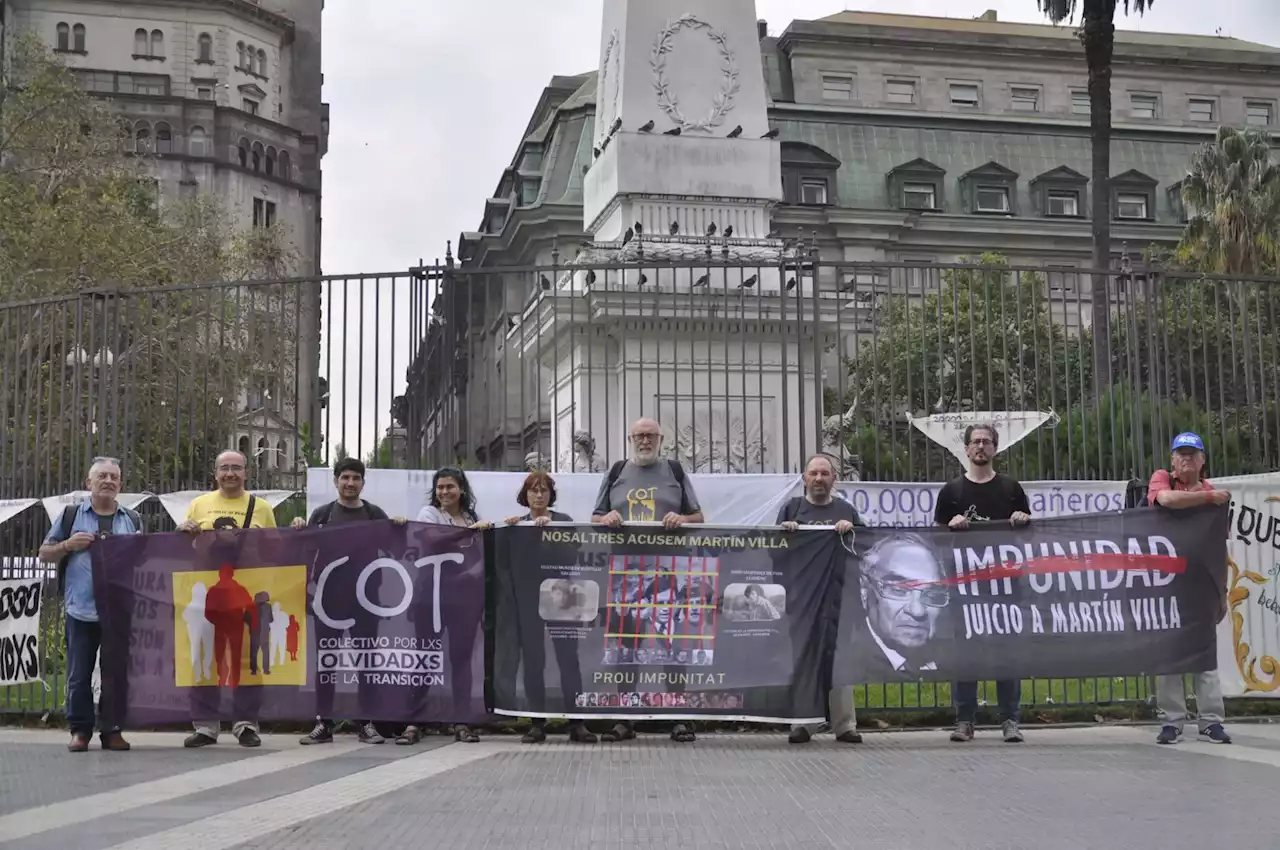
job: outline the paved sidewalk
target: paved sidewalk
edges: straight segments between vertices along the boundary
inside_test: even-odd
[[[0,846],[17,850],[329,850],[333,848],[648,848],[973,848],[1017,850],[1106,847],[1276,847],[1270,819],[1274,786],[1280,781],[1280,726],[1234,726],[1235,745],[1221,746],[1190,739],[1169,748],[1154,745],[1155,728],[1030,729],[1025,745],[1005,745],[990,731],[968,745],[949,744],[944,732],[872,733],[862,746],[839,745],[824,735],[805,747],[789,746],[781,735],[706,735],[694,745],[677,745],[658,735],[619,745],[571,746],[561,737],[539,746],[520,745],[514,736],[492,736],[473,746],[431,736],[420,747],[361,746],[349,738],[329,746],[299,747],[295,737],[267,737],[258,751],[240,749],[230,737],[200,752],[181,749],[181,734],[134,734],[134,752],[68,755],[63,733],[0,730]]]

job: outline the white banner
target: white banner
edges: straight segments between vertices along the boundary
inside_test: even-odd
[[[1035,411],[979,411],[935,414],[911,419],[911,424],[931,440],[948,449],[967,470],[969,466],[964,439],[964,433],[968,427],[981,424],[993,425],[997,430],[998,444],[997,453],[1006,451],[1048,421],[1057,419],[1055,414]]]
[[[1280,698],[1280,601],[1276,598],[1280,585],[1280,474],[1272,474],[1215,479],[1214,486],[1232,492],[1231,515],[1228,541],[1227,616],[1218,627],[1219,672],[1224,696]]]
[[[73,504],[78,504],[90,498],[90,492],[81,490],[45,498],[41,500],[48,516],[51,525],[57,521],[66,506]],[[141,504],[154,496],[149,493],[120,493],[116,500],[125,507],[134,510]]]
[[[157,497],[168,514],[176,525],[185,521],[189,506],[194,499],[211,491],[199,490],[190,490],[164,494]],[[295,491],[283,490],[271,490],[265,491],[255,490],[250,492],[259,499],[268,503],[273,509],[293,495]]]
[[[39,503],[39,499],[29,498],[23,499],[8,499],[0,500],[0,526],[32,506]]]
[[[39,649],[40,615],[42,580],[9,580],[0,582],[0,687],[40,680],[40,653]]]

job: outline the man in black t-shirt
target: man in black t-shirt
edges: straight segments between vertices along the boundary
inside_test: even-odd
[[[361,498],[365,480],[365,465],[356,458],[345,458],[335,465],[335,484],[339,499],[317,508],[305,522],[299,517],[293,520],[292,527],[297,529],[355,522],[391,519],[382,508]],[[320,713],[316,725],[308,735],[300,739],[300,744],[307,745],[333,742],[334,721],[328,718],[334,696],[334,684],[328,682],[317,684],[317,702]],[[357,721],[359,740],[363,743],[380,744],[386,741],[372,721]],[[377,571],[370,576],[365,592],[376,598],[382,571]],[[405,519],[397,517],[396,522],[403,523]]]
[[[1015,527],[1030,522],[1030,505],[1024,490],[1015,478],[993,471],[992,462],[998,448],[998,435],[994,425],[980,424],[967,427],[964,437],[970,467],[969,472],[944,484],[936,500],[935,523],[961,532],[975,522],[1009,521]],[[1004,740],[1010,743],[1021,742],[1024,738],[1019,728],[1021,689],[1021,679],[997,680],[997,694]],[[956,708],[957,726],[949,738],[956,742],[972,741],[977,705],[977,682],[953,683],[953,698]]]
[[[805,496],[791,499],[778,512],[777,523],[785,532],[792,532],[803,526],[814,525],[831,526],[837,534],[851,534],[854,528],[863,524],[852,504],[833,495],[836,479],[834,467],[829,457],[821,454],[809,458],[804,474]],[[856,728],[853,687],[834,688],[827,682],[829,718],[837,741],[852,744],[862,743],[862,739]],[[823,628],[830,628],[838,622],[839,606],[843,590],[843,570],[838,570],[822,619]],[[797,724],[790,730],[789,743],[806,744],[811,738],[811,729]],[[829,671],[831,663],[824,663],[821,668]],[[834,641],[823,641],[822,645],[834,645]]]

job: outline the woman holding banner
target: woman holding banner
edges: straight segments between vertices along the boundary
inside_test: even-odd
[[[435,471],[428,504],[416,516],[416,522],[446,525],[479,530],[491,527],[491,523],[479,521],[476,512],[476,498],[462,469],[447,467]],[[483,615],[482,606],[479,610],[456,612],[457,616],[443,626],[449,633],[448,640],[451,690],[454,696],[455,707],[467,705],[472,689],[472,657]],[[457,585],[477,580],[483,583],[483,575],[476,577],[458,574],[448,577],[456,592],[442,592],[441,597],[448,597],[454,606],[467,599],[480,599],[483,605],[483,593],[467,592]],[[420,741],[422,732],[418,725],[409,724],[395,742],[401,745],[413,745]],[[458,742],[475,743],[479,741],[479,736],[464,723],[454,725],[454,737]]]
[[[534,471],[526,477],[517,496],[517,503],[529,509],[526,514],[506,518],[507,525],[529,522],[542,527],[552,522],[573,522],[572,516],[552,510],[557,496],[554,480],[545,471]],[[533,705],[546,705],[545,667],[546,667],[543,617],[536,622],[519,623],[525,692]],[[560,676],[560,688],[566,707],[582,692],[582,680],[578,654],[578,642],[570,638],[553,637],[551,639]],[[562,580],[550,588],[550,593],[567,622],[579,622],[580,605],[576,605],[572,585]],[[570,721],[568,733],[571,743],[596,743],[599,739],[588,730],[583,719]],[[540,743],[546,740],[546,717],[533,718],[531,729],[522,737],[522,743]]]

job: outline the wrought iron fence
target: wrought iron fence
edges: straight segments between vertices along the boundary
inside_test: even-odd
[[[0,498],[43,498],[79,489],[92,456],[123,457],[126,491],[160,493],[211,487],[214,457],[233,447],[249,456],[252,487],[301,491],[307,466],[330,464],[340,452],[363,458],[370,467],[516,469],[539,463],[561,471],[598,471],[623,455],[626,427],[642,414],[661,421],[668,451],[699,473],[797,472],[814,452],[828,452],[852,479],[937,482],[959,473],[957,460],[911,425],[911,418],[936,412],[1022,410],[1052,413],[1050,421],[1000,456],[1001,467],[1022,479],[1120,479],[1144,477],[1167,460],[1171,435],[1188,428],[1203,434],[1215,476],[1280,467],[1280,337],[1275,280],[1218,278],[1147,268],[1100,272],[1054,267],[825,262],[801,246],[768,266],[729,261],[708,242],[705,253],[680,263],[548,263],[540,266],[473,268],[450,261],[394,274],[93,291],[0,307]],[[1144,681],[1035,683],[1036,702],[1090,702],[1147,699]],[[0,691],[0,712],[61,709],[60,626],[52,613],[46,643],[52,687]],[[38,506],[0,527],[0,573],[26,566],[50,524]],[[930,707],[947,702],[946,689],[867,688],[867,705]],[[167,515],[152,501],[153,529],[169,528]]]

